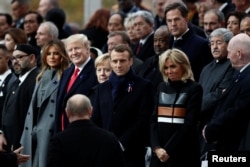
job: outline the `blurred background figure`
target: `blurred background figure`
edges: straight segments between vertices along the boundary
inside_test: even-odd
[[[14,22],[13,21],[14,25],[13,26],[17,28],[22,28],[23,30],[24,18],[25,14],[29,11],[30,7],[30,0],[12,0],[11,3],[11,9],[12,15]]]
[[[82,30],[78,33],[82,33],[87,36],[91,46],[100,49],[105,45],[107,41],[108,31],[108,24],[110,15],[110,11],[107,9],[102,8],[97,10],[92,14],[92,15],[86,24],[83,30]]]
[[[43,21],[43,20],[42,16],[38,13],[34,11],[29,11],[24,17],[24,30],[28,38],[28,43],[39,50],[41,49],[37,46],[37,45],[35,37],[37,33],[37,31],[40,25]]]
[[[6,13],[0,13],[0,44],[4,44],[4,40],[5,32],[12,27],[12,18],[10,14]]]
[[[59,8],[59,5],[58,0],[40,0],[39,3],[39,5],[37,11],[44,19],[46,15],[49,10],[53,8]]]
[[[133,16],[133,14],[129,14],[125,19],[124,21],[124,25],[126,32],[127,33],[129,37],[131,42],[131,46],[132,50],[133,50],[135,46],[139,41],[140,39],[137,34],[135,30]]]
[[[246,14],[246,13],[238,11],[234,11],[229,13],[228,14],[226,18],[226,28],[228,28],[233,34],[234,35],[238,35],[236,34],[240,33],[240,23],[242,19]]]
[[[240,32],[242,33],[246,33],[249,37],[250,35],[250,16],[248,15],[246,15],[246,16],[242,18],[240,25]]]

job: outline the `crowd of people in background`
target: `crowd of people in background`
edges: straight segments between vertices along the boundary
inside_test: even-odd
[[[96,10],[83,27],[68,23],[66,13],[60,6],[58,0],[40,0],[38,9],[30,9],[30,0],[11,0],[11,13],[0,13],[0,165],[11,167],[66,167],[70,166],[105,167],[171,167],[189,166],[199,167],[209,151],[231,152],[250,151],[250,48],[250,0],[153,0],[149,6],[141,0],[118,0],[111,9],[101,8]]]

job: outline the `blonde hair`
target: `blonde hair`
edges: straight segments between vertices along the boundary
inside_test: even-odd
[[[90,43],[86,35],[82,34],[75,34],[70,36],[64,40],[63,41],[66,47],[68,43],[79,42],[81,42],[83,45],[84,46],[88,49],[90,49]]]
[[[98,56],[95,60],[95,68],[96,68],[101,65],[103,65],[107,63],[110,63],[110,58],[109,53],[105,53],[105,54]]]
[[[162,75],[165,82],[168,82],[168,78],[165,74],[165,64],[168,59],[170,59],[174,64],[178,64],[179,65],[183,68],[184,72],[183,76],[182,76],[181,80],[185,82],[185,81],[189,79],[194,80],[193,73],[191,69],[190,63],[188,58],[185,53],[180,50],[176,49],[168,49],[168,50],[164,52],[160,55],[159,62],[159,69]]]

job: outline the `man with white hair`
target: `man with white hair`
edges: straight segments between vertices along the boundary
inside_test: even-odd
[[[235,152],[241,150],[245,151],[249,151],[249,148],[247,148],[243,145],[242,138],[244,141],[244,135],[249,137],[249,133],[250,132],[246,133],[247,129],[250,119],[250,114],[249,110],[250,106],[250,65],[250,39],[248,35],[244,34],[238,34],[231,39],[229,43],[227,48],[228,54],[228,58],[230,61],[232,66],[237,72],[229,87],[225,90],[218,101],[217,107],[215,109],[211,120],[204,126],[203,131],[203,137],[205,142],[210,143],[215,143],[217,151],[228,152]],[[249,145],[249,140],[244,143]]]
[[[234,71],[229,60],[227,58],[228,53],[227,51],[227,47],[230,40],[233,36],[233,33],[229,29],[223,28],[219,28],[215,30],[210,34],[210,44],[211,52],[213,56],[214,60],[205,66],[202,71],[200,77],[199,82],[203,89],[203,94],[202,105],[200,125],[202,127],[210,120],[214,110],[220,97],[223,92],[230,84],[233,77]],[[201,145],[201,149],[202,154],[208,150],[213,149],[213,145],[208,145],[204,143]]]
[[[39,46],[41,48],[48,42],[54,39],[57,39],[59,34],[57,27],[51,22],[47,21],[42,23],[41,23],[37,31],[37,33],[35,37],[36,38],[37,46]]]

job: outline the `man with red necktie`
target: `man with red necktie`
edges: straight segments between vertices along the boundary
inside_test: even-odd
[[[97,84],[97,79],[95,73],[94,62],[90,56],[90,48],[88,40],[86,36],[82,34],[76,34],[72,35],[65,40],[65,47],[71,62],[72,62],[71,66],[63,72],[61,80],[59,85],[56,106],[55,131],[58,132],[64,130],[67,126],[69,122],[65,112],[66,101],[74,94],[83,94],[88,96],[92,87]]]

